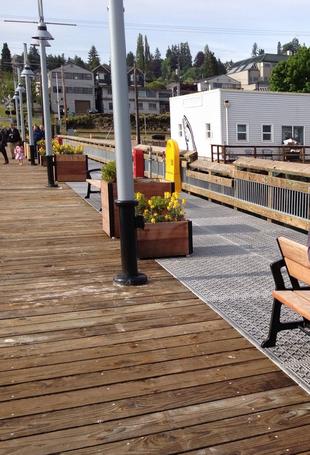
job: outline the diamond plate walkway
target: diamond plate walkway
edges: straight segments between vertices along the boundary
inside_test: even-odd
[[[193,196],[185,195],[187,201],[186,212],[189,218],[193,220],[194,244],[194,254],[186,258],[176,258],[157,260],[162,266],[225,319],[258,348],[268,332],[272,303],[271,293],[274,285],[269,266],[271,262],[280,258],[276,238],[281,235],[288,237],[301,243],[306,243],[306,235],[288,227],[284,227],[245,213]],[[310,338],[299,330],[279,333],[276,347],[264,350],[265,353],[304,388],[310,392]],[[71,184],[72,188],[84,196],[86,192],[84,184]],[[89,201],[96,209],[100,207],[99,195],[93,195]],[[283,308],[281,317],[292,319],[296,316],[288,309]]]
[[[280,259],[276,238],[281,235],[305,244],[307,236],[290,228],[277,225],[248,214],[192,196],[188,196],[187,216],[193,220],[194,242],[194,254],[190,257],[158,260],[161,265],[229,322],[247,338],[258,347],[268,333],[272,302],[271,291],[275,288],[269,266],[271,262]],[[310,388],[310,338],[299,330],[279,333],[276,347],[264,350],[277,364],[309,392]],[[296,317],[289,309],[283,308],[282,317],[292,319]]]

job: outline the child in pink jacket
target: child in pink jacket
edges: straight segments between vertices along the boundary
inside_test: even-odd
[[[15,148],[15,152],[14,150],[15,155],[15,159],[19,161],[19,165],[22,165],[25,157],[23,144],[21,141]]]

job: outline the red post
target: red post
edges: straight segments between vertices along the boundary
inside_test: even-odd
[[[135,178],[140,177],[144,177],[144,154],[143,150],[136,148],[134,148],[133,151],[132,156],[133,154],[133,177]]]

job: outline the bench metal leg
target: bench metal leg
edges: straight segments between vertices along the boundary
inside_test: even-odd
[[[87,193],[85,197],[85,199],[89,199],[90,197],[91,189],[91,185],[89,182],[87,188]]]
[[[267,338],[261,345],[262,348],[274,347],[276,343],[277,337],[278,332],[285,330],[290,330],[298,328],[302,328],[305,327],[305,320],[303,319],[298,321],[286,322],[280,323],[280,316],[282,303],[275,299],[274,300],[270,324],[269,333]]]
[[[269,330],[269,334],[267,338],[261,345],[262,348],[272,347],[275,346],[278,332],[281,330],[280,316],[282,303],[275,299],[274,298],[273,303],[271,318]]]

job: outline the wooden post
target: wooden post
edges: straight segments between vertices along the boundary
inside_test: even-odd
[[[257,148],[258,147],[254,146],[254,157],[256,160],[257,156]]]

